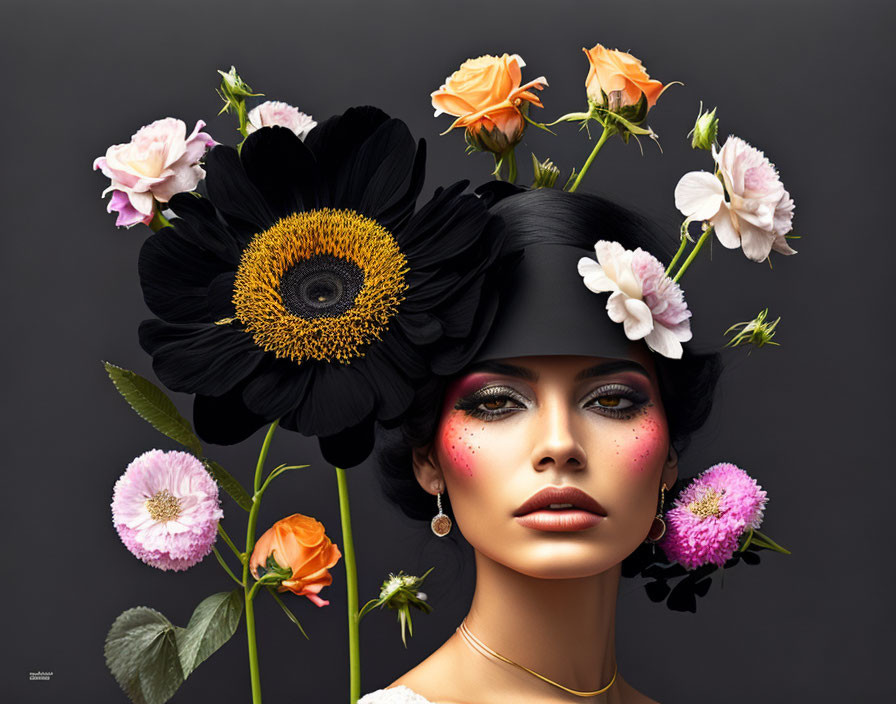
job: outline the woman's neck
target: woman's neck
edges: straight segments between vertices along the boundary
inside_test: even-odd
[[[477,552],[475,593],[466,622],[472,634],[494,651],[567,687],[578,690],[597,690],[609,684],[615,669],[615,614],[620,575],[619,566],[598,575],[572,579],[540,579],[521,574]],[[578,699],[512,666],[488,659],[468,648],[470,657],[481,672],[488,670],[490,680],[500,679],[499,687],[507,686],[520,694],[555,696],[557,700]],[[591,701],[608,701],[602,697]]]

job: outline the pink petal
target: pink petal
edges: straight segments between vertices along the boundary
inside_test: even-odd
[[[133,207],[127,193],[119,190],[114,190],[107,206],[107,212],[118,212],[118,216],[114,225],[121,227],[130,227],[138,223],[149,224],[153,217],[152,213],[145,215]]]
[[[319,607],[327,606],[330,602],[321,598],[316,594],[307,593],[304,595]]]
[[[757,227],[746,221],[739,222],[741,238],[741,241],[744,253],[749,259],[759,262],[763,261],[768,257],[775,239],[774,234]]]
[[[618,288],[614,282],[609,278],[598,263],[589,257],[582,257],[577,264],[578,272],[583,278],[584,285],[593,292],[598,293],[617,290]]]
[[[624,303],[625,310],[628,314],[623,322],[624,330],[627,337],[631,340],[637,340],[646,336],[653,329],[654,325],[653,317],[649,308],[643,301],[632,298],[625,298]]]
[[[672,331],[665,327],[659,324],[655,324],[652,331],[644,338],[648,347],[659,354],[668,358],[679,359],[682,357],[683,349],[680,341]]]
[[[724,202],[719,212],[711,221],[718,239],[723,246],[730,249],[735,249],[741,247],[741,239],[740,234],[732,222],[732,213]]]
[[[712,174],[703,171],[686,173],[678,183],[674,191],[675,205],[685,217],[700,221],[708,220],[717,214],[724,201],[724,191],[721,182]]]

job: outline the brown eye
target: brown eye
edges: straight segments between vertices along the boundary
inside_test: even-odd
[[[600,396],[595,399],[602,405],[602,406],[612,408],[618,407],[620,404],[621,398],[617,396]]]
[[[498,410],[502,408],[507,401],[507,397],[497,397],[492,399],[480,402],[480,405],[484,407],[489,410]]]

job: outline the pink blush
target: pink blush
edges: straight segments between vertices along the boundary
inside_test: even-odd
[[[440,440],[442,451],[449,459],[452,466],[465,475],[472,477],[475,451],[471,441],[472,434],[469,429],[469,425],[455,412],[444,422],[441,429]]]
[[[632,429],[632,441],[627,448],[632,468],[639,472],[643,472],[651,458],[655,456],[667,442],[667,431],[664,425],[659,422],[654,415],[648,413],[644,415],[636,427]]]

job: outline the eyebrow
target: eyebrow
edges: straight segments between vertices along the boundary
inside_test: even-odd
[[[649,374],[645,368],[637,362],[625,360],[618,360],[594,365],[583,370],[576,375],[575,381],[579,381],[587,378],[625,371],[633,371],[649,378]],[[490,372],[517,377],[537,383],[539,377],[537,373],[528,368],[496,361],[488,361],[476,365],[468,370],[469,374],[480,372]]]

